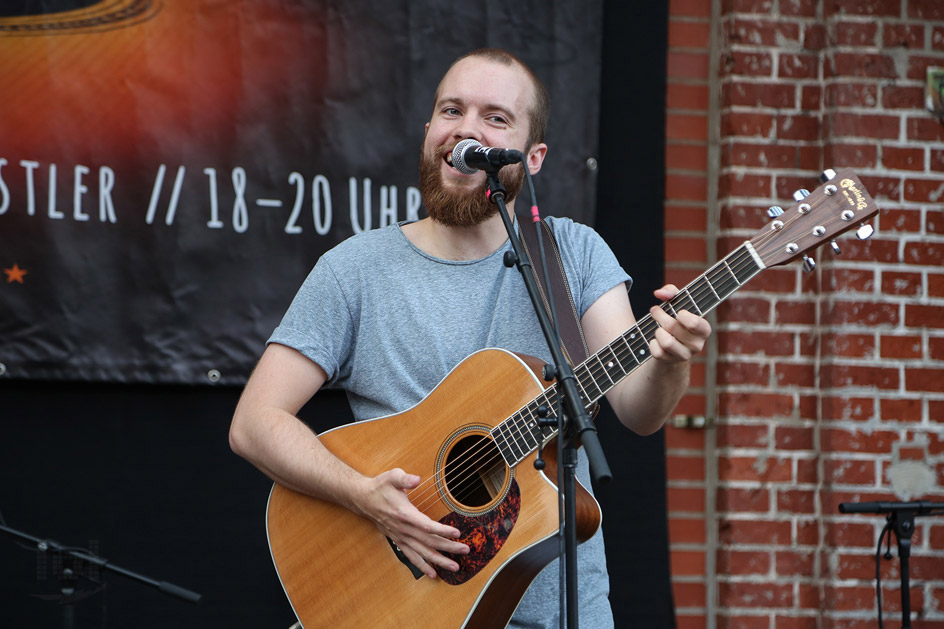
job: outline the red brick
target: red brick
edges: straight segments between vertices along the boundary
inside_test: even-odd
[[[824,18],[834,15],[852,15],[896,17],[901,17],[901,4],[896,0],[831,0],[823,5]]]
[[[816,617],[807,616],[797,617],[791,617],[782,615],[778,615],[775,619],[775,629],[820,629],[818,622]],[[817,593],[815,602],[809,605],[801,605],[801,607],[818,610],[820,606],[818,594]]]
[[[825,153],[824,164],[835,169],[842,167],[857,168],[868,168],[876,166],[878,161],[878,149],[876,145],[852,143],[835,143],[831,142],[826,144],[824,148]]]
[[[682,512],[691,513],[704,513],[706,502],[704,490],[699,488],[677,487],[669,487],[667,490],[667,497],[668,511],[674,513]]]
[[[944,360],[944,338],[936,337],[931,337],[928,341],[928,358],[932,360]]]
[[[826,459],[823,463],[824,476],[823,481],[828,484],[859,485],[874,485],[876,480],[875,462],[869,461],[838,459]]]
[[[907,17],[914,19],[930,21],[944,21],[944,6],[937,0],[909,0],[907,7]]]
[[[826,47],[827,41],[827,31],[824,24],[819,23],[805,24],[803,36],[803,47],[805,50],[820,51]]]
[[[721,132],[724,137],[732,137],[734,136],[771,138],[775,118],[769,114],[742,112],[730,112],[722,115],[721,120]]]
[[[666,197],[670,199],[690,200],[705,200],[707,195],[707,182],[706,177],[697,175],[681,175],[667,174],[665,178],[666,190]],[[702,244],[705,238],[701,238]]]
[[[666,450],[703,450],[705,445],[705,432],[701,430],[695,430],[676,428],[670,424],[665,427]]]
[[[917,304],[907,304],[905,307],[905,325],[909,327],[944,328],[944,306],[936,306]]]
[[[826,76],[841,77],[855,77],[884,78],[893,79],[898,77],[893,59],[888,55],[873,53],[846,53],[838,52],[833,54],[832,58],[827,60],[824,72]]]
[[[741,362],[719,361],[717,368],[717,380],[719,384],[728,385],[767,385],[770,380],[770,367],[767,365],[758,365],[757,363],[745,362]]]
[[[808,111],[821,109],[823,96],[823,88],[818,85],[803,85],[801,89],[800,105],[800,109]],[[821,147],[816,147],[818,151]]]
[[[924,88],[893,85],[883,86],[881,102],[883,107],[887,109],[917,109],[923,107],[924,92]]]
[[[749,322],[764,323],[770,321],[771,307],[770,301],[765,299],[736,297],[728,300],[717,306],[718,321],[733,322]]]
[[[788,608],[794,606],[793,585],[782,585],[767,583],[760,584],[756,583],[726,583],[722,582],[718,584],[719,602],[722,607],[752,607],[775,608]]]
[[[669,533],[669,538],[672,544],[704,544],[706,540],[705,522],[703,518],[691,519],[693,518],[670,517],[668,525]]]
[[[793,356],[796,336],[793,332],[786,332],[753,330],[730,332],[721,330],[716,333],[719,354],[761,355],[768,356]]]
[[[919,296],[922,291],[922,278],[920,274],[914,273],[884,271],[882,277],[882,293],[888,295]]]
[[[837,301],[825,305],[822,315],[823,320],[835,325],[842,324],[870,325],[897,324],[899,320],[899,310],[897,304],[887,303],[877,303]]]
[[[719,541],[723,544],[733,545],[752,544],[784,545],[792,543],[791,532],[792,524],[788,521],[777,521],[729,519],[722,516],[719,522]]]
[[[881,454],[891,453],[892,445],[898,441],[898,434],[892,431],[873,430],[869,432],[836,428],[822,428],[821,433],[821,447],[824,452],[851,452]]]
[[[932,297],[939,297],[944,296],[944,274],[928,273],[928,295]]]
[[[672,17],[694,17],[707,18],[711,16],[710,6],[706,6],[701,0],[672,0],[669,4],[669,15]]]
[[[880,417],[885,421],[920,422],[922,419],[922,401],[919,399],[883,399],[879,401]]]
[[[932,142],[939,142],[944,141],[944,126],[929,116],[927,117],[915,117],[908,119],[906,127],[907,129],[907,139],[914,140]]]
[[[932,49],[937,50],[944,50],[944,26],[934,26],[932,29],[932,39],[931,41]],[[942,605],[940,609],[944,609],[944,605]]]
[[[815,492],[807,490],[782,490],[777,492],[777,501],[776,508],[778,513],[790,513],[811,514],[815,514],[816,496]]]
[[[780,324],[806,324],[810,325],[814,324],[816,319],[815,312],[815,304],[809,301],[799,302],[792,302],[782,301],[776,305],[775,319],[775,323]]]
[[[873,335],[849,334],[825,333],[822,339],[823,351],[825,355],[852,358],[862,358],[875,356],[875,341]]]
[[[822,414],[824,420],[843,420],[848,419],[862,421],[871,419],[874,415],[874,401],[870,398],[861,398],[850,396],[824,396],[822,400]]]
[[[937,210],[932,208],[928,208],[926,214],[926,232],[933,234],[944,234],[944,210]]]
[[[800,114],[788,114],[778,116],[777,121],[777,138],[791,140],[812,141],[820,139],[821,127],[819,116]]]
[[[718,488],[716,502],[718,512],[759,513],[769,512],[771,506],[769,489],[759,488],[749,489],[731,488]]]
[[[742,172],[728,173],[719,177],[719,196],[724,197],[728,196],[751,197],[765,197],[770,196],[771,188],[771,175],[761,175],[749,174]]]
[[[668,44],[670,48],[696,48],[707,49],[710,41],[710,22],[706,21],[686,21],[674,20],[670,22],[668,34]]]
[[[910,79],[924,81],[926,80],[927,71],[929,67],[936,67],[940,65],[941,59],[937,57],[915,55],[911,55],[908,59],[908,65],[906,77]]]
[[[675,605],[682,607],[705,607],[706,601],[706,587],[704,583],[685,582],[673,581],[672,585],[672,589]]]
[[[752,285],[751,290],[760,291],[767,293],[793,293],[797,292],[797,281],[799,274],[799,267],[793,266],[789,267],[768,269],[756,279]]]
[[[924,171],[924,149],[918,148],[904,148],[900,147],[882,146],[882,163],[886,168],[894,169],[920,171]]]
[[[866,137],[880,139],[898,139],[901,120],[898,116],[836,112],[827,116],[826,120],[832,136],[837,137]]]
[[[780,387],[786,388],[791,387],[814,387],[816,383],[816,372],[815,367],[811,364],[790,364],[779,360],[774,367],[774,375],[776,384]]]
[[[669,140],[686,140],[707,141],[707,116],[700,114],[675,114],[669,113],[666,118],[666,138]]]
[[[793,397],[789,395],[782,395],[770,393],[750,393],[737,392],[733,393],[720,393],[719,398],[719,413],[728,416],[761,417],[786,417],[792,415],[794,404]]]
[[[799,155],[798,147],[794,145],[765,142],[759,143],[735,142],[722,146],[722,164],[728,166],[745,166],[784,169],[793,169],[798,167]]]
[[[670,562],[671,574],[674,576],[701,576],[705,575],[706,560],[704,552],[700,551],[692,551],[670,550]]]
[[[667,76],[673,79],[707,79],[709,76],[709,57],[707,53],[699,52],[678,52],[670,50],[667,56]]]
[[[799,43],[800,27],[796,22],[774,21],[765,19],[745,18],[738,17],[730,21],[724,28],[729,44],[748,44],[754,46],[780,46],[788,42],[794,42]]]
[[[701,613],[694,613],[684,609],[676,609],[675,614],[676,629],[704,629],[707,625],[707,619],[705,615]]]
[[[670,455],[666,457],[666,464],[667,476],[669,480],[691,480],[700,481],[705,479],[705,464],[703,456],[688,456]]]
[[[754,424],[740,425],[722,424],[717,427],[717,443],[718,447],[766,447],[768,443],[769,427],[765,424]]]
[[[780,14],[784,16],[809,17],[817,17],[817,8],[819,3],[815,0],[792,0],[788,2],[780,2]]]
[[[730,50],[723,55],[719,72],[721,76],[728,76],[732,75],[743,76],[768,77],[772,76],[773,58],[769,53],[753,52],[746,52],[734,50]]]
[[[876,85],[859,83],[847,79],[839,83],[826,85],[825,100],[828,107],[874,107],[878,102],[878,89]]]
[[[931,149],[930,154],[931,159],[930,162],[930,168],[934,171],[944,171],[944,149]]]
[[[779,58],[777,76],[782,78],[799,79],[813,79],[820,77],[820,58],[818,54],[797,54],[781,53]]]
[[[835,43],[844,46],[875,46],[878,29],[878,24],[875,22],[840,22],[836,22],[834,39]]]
[[[812,450],[814,446],[814,429],[810,427],[779,426],[775,428],[775,447],[779,450]]]
[[[884,47],[888,48],[900,46],[909,49],[920,49],[924,47],[924,29],[923,25],[908,24],[885,23],[883,26],[883,36],[882,43]]]
[[[917,233],[921,230],[921,212],[917,210],[902,209],[886,206],[882,210],[879,216],[878,229],[885,233],[891,231]]]
[[[835,364],[824,366],[821,370],[821,385],[824,389],[850,387],[873,387],[888,390],[897,390],[900,385],[900,380],[898,368],[886,368]]]
[[[858,554],[840,553],[838,557],[836,574],[831,575],[839,579],[874,580],[876,566],[874,553],[866,554]],[[883,560],[879,563],[883,582],[896,582],[900,577],[897,560]]]
[[[666,148],[666,163],[669,168],[689,170],[705,171],[707,167],[708,157],[708,150],[706,145],[697,145],[667,143]],[[702,221],[702,229],[704,226],[704,221]]]
[[[717,554],[718,573],[722,575],[735,575],[766,574],[770,572],[771,562],[770,552],[754,551],[742,551],[726,549],[720,549]]]
[[[931,368],[922,369],[920,368],[905,368],[905,387],[909,392],[923,391],[935,393],[939,393],[944,392],[944,368],[935,369]]]
[[[867,522],[831,522],[827,524],[826,529],[825,541],[829,546],[838,547],[869,548],[874,549],[879,531],[874,523]]]
[[[769,619],[767,615],[760,616],[748,615],[735,611],[736,612],[720,612],[716,615],[717,625],[717,629],[769,629],[770,625]],[[709,625],[705,624],[700,629]]]
[[[719,477],[722,481],[784,482],[793,480],[791,459],[769,457],[765,454],[754,457],[740,457],[720,456],[718,461]]]
[[[667,86],[666,99],[666,105],[667,109],[700,110],[707,111],[709,106],[710,98],[710,91],[708,85],[701,85],[685,84],[669,81]]]
[[[892,336],[884,335],[880,337],[881,355],[884,358],[897,358],[901,359],[914,358],[921,358],[923,353],[922,346],[922,339],[918,336]]]
[[[944,178],[938,178],[929,180],[913,179],[907,179],[904,183],[903,189],[904,195],[904,199],[908,201],[940,203],[944,200]]]
[[[775,571],[778,576],[788,576],[813,577],[814,555],[812,552],[794,551],[777,551],[775,554]]]

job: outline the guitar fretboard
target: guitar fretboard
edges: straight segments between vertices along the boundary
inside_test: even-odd
[[[574,372],[584,407],[589,408],[611,389],[650,358],[649,344],[659,326],[650,315],[646,315],[627,331],[575,368]],[[689,284],[670,300],[659,306],[673,318],[683,309],[703,317],[762,270],[764,266],[750,244],[746,242]],[[552,418],[559,387],[555,384],[513,415],[493,428],[491,435],[507,464],[512,467],[521,462],[542,443],[556,435],[556,427],[539,424],[544,409]]]

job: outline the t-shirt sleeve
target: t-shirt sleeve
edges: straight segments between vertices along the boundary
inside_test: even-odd
[[[306,278],[279,324],[266,343],[278,343],[295,349],[322,367],[328,376],[328,386],[338,378],[344,357],[349,353],[355,328],[355,318],[342,286],[328,259],[322,257]]]
[[[568,218],[550,218],[549,222],[555,234],[568,277],[575,302],[581,317],[595,301],[612,288],[624,283],[628,292],[632,284],[632,279],[621,266],[612,250],[598,233],[591,227],[575,222]]]

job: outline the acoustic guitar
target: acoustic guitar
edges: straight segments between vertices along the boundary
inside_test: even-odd
[[[540,421],[545,409],[553,409],[558,386],[541,378],[541,361],[499,349],[484,349],[466,358],[417,406],[398,414],[346,425],[319,435],[322,442],[335,455],[365,475],[376,475],[398,466],[425,479],[408,495],[416,507],[433,519],[458,528],[472,552],[467,556],[452,556],[461,568],[456,574],[440,570],[438,579],[425,578],[372,523],[340,506],[304,495],[276,484],[270,494],[267,511],[268,540],[275,568],[298,619],[306,627],[500,627],[506,624],[535,575],[557,555],[558,497],[553,446],[543,452],[548,466],[541,472],[533,467],[539,445],[553,441],[557,429]],[[765,268],[803,257],[808,270],[813,264],[805,253],[861,224],[859,237],[868,237],[872,228],[863,222],[879,211],[857,176],[848,169],[823,174],[824,183],[811,194],[799,190],[789,209],[770,208],[774,221],[660,306],[672,316],[682,309],[704,316]],[[649,344],[658,325],[649,315],[574,369],[583,401],[588,408],[650,358]],[[576,508],[578,540],[585,541],[598,529],[601,519],[599,505],[580,484]]]

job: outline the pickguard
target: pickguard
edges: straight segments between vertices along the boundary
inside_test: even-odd
[[[466,582],[483,569],[498,553],[508,538],[517,520],[520,511],[521,497],[517,482],[513,479],[504,499],[488,512],[474,516],[467,516],[453,512],[440,519],[441,523],[457,528],[463,534],[456,540],[468,545],[470,549],[469,555],[456,555],[444,553],[459,564],[459,571],[451,572],[437,568],[437,572],[444,583],[458,585]]]

